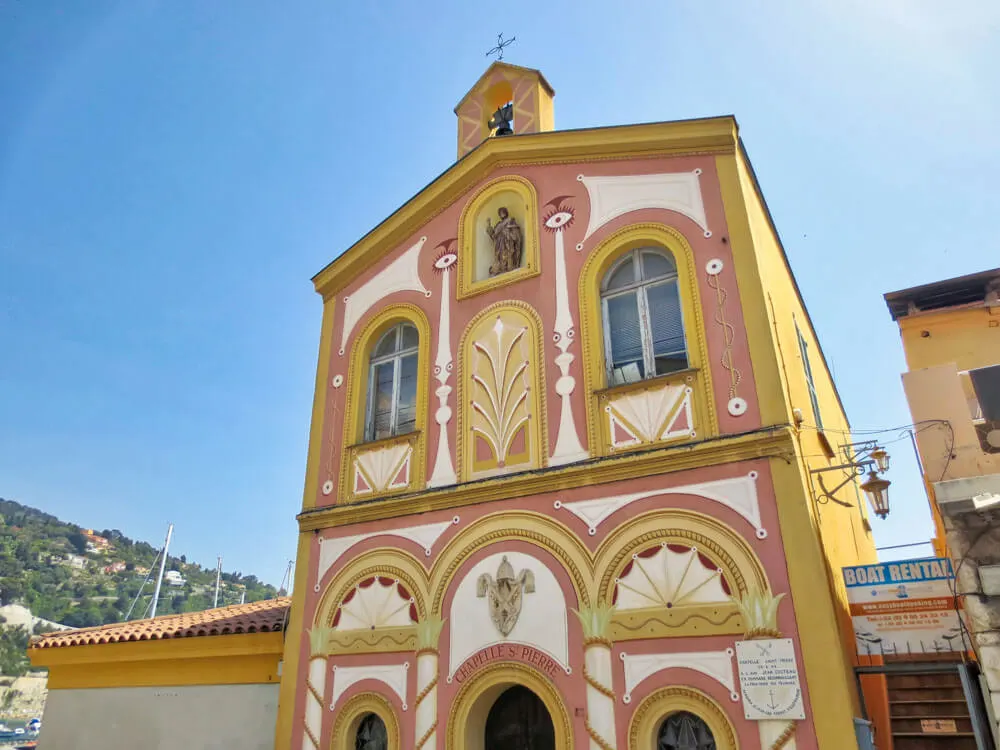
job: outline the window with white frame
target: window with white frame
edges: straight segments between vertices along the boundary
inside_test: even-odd
[[[365,441],[373,441],[409,433],[416,428],[416,396],[419,336],[416,327],[408,323],[400,323],[384,334],[377,342],[371,353],[369,371],[365,429]]]
[[[662,248],[644,247],[632,250],[622,256],[606,273],[601,288],[606,359],[609,385],[620,385],[687,369],[689,364],[687,355],[676,264],[672,256]]]

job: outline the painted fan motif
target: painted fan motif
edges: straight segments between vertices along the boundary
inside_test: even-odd
[[[483,441],[496,467],[505,467],[513,456],[519,453],[518,443],[526,443],[526,438],[518,440],[530,418],[527,336],[527,328],[507,326],[501,318],[497,317],[490,336],[484,341],[474,341],[473,373],[472,430],[477,440]]]
[[[662,543],[634,555],[616,581],[612,603],[620,610],[661,607],[669,608],[686,605],[729,602],[731,589],[722,572],[714,562],[693,548],[688,546]]]
[[[359,454],[354,459],[354,495],[361,495],[407,487],[410,481],[410,460],[413,447],[408,443],[399,443]]]
[[[415,623],[418,617],[413,597],[399,581],[382,577],[372,577],[362,581],[344,597],[335,614],[332,625],[334,630],[342,631],[363,629],[368,630],[387,627],[406,627]]]
[[[691,410],[691,388],[681,385],[669,385],[662,388],[627,394],[614,398],[607,407],[611,444],[615,448],[620,448],[690,435],[693,429]]]

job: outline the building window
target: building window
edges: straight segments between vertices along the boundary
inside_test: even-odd
[[[609,385],[621,385],[686,369],[689,365],[686,348],[676,263],[667,250],[645,247],[630,251],[617,261],[605,275],[601,288],[605,346]]]
[[[800,353],[802,359],[804,370],[816,427],[820,430],[823,430],[823,424],[814,380],[811,368],[808,350],[808,345],[801,331],[796,323],[796,331]]]
[[[696,715],[682,711],[669,716],[662,724],[658,733],[655,750],[716,750],[716,744],[713,736],[707,724]]]
[[[410,323],[401,323],[391,329],[381,337],[372,351],[370,359],[366,416],[365,441],[373,441],[405,434],[414,431],[416,423],[416,397],[419,335],[416,328]]]
[[[386,726],[380,717],[373,713],[369,713],[360,721],[355,738],[355,750],[388,750],[388,740]]]

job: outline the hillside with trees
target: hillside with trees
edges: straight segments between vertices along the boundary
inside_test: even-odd
[[[143,618],[148,610],[158,570],[158,549],[146,542],[132,540],[118,529],[90,530],[63,521],[42,511],[0,498],[0,605],[20,604],[30,609],[34,616],[72,627],[84,627],[124,621],[132,608],[131,619]],[[162,587],[157,615],[205,610],[213,606],[216,570],[188,561],[184,555],[169,555],[166,568],[170,572]],[[222,572],[218,606],[269,599],[283,593],[253,576],[235,572]],[[0,673],[9,674],[14,651],[22,651],[28,634],[20,628],[0,625]],[[18,660],[15,672],[27,665]],[[141,587],[143,593],[136,602]]]

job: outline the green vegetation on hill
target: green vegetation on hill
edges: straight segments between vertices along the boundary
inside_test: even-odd
[[[36,617],[75,627],[95,626],[124,620],[147,575],[149,579],[130,619],[143,618],[150,601],[157,571],[153,567],[158,550],[146,542],[134,541],[116,529],[97,531],[89,539],[86,530],[30,507],[0,498],[0,604],[19,603],[29,608]],[[168,556],[167,570],[177,571],[183,579],[182,585],[163,584],[157,615],[203,610],[212,607],[216,574],[215,569],[188,562],[185,556]],[[219,605],[238,603],[244,594],[247,602],[272,598],[280,593],[273,587],[260,581],[254,576],[223,572]]]

